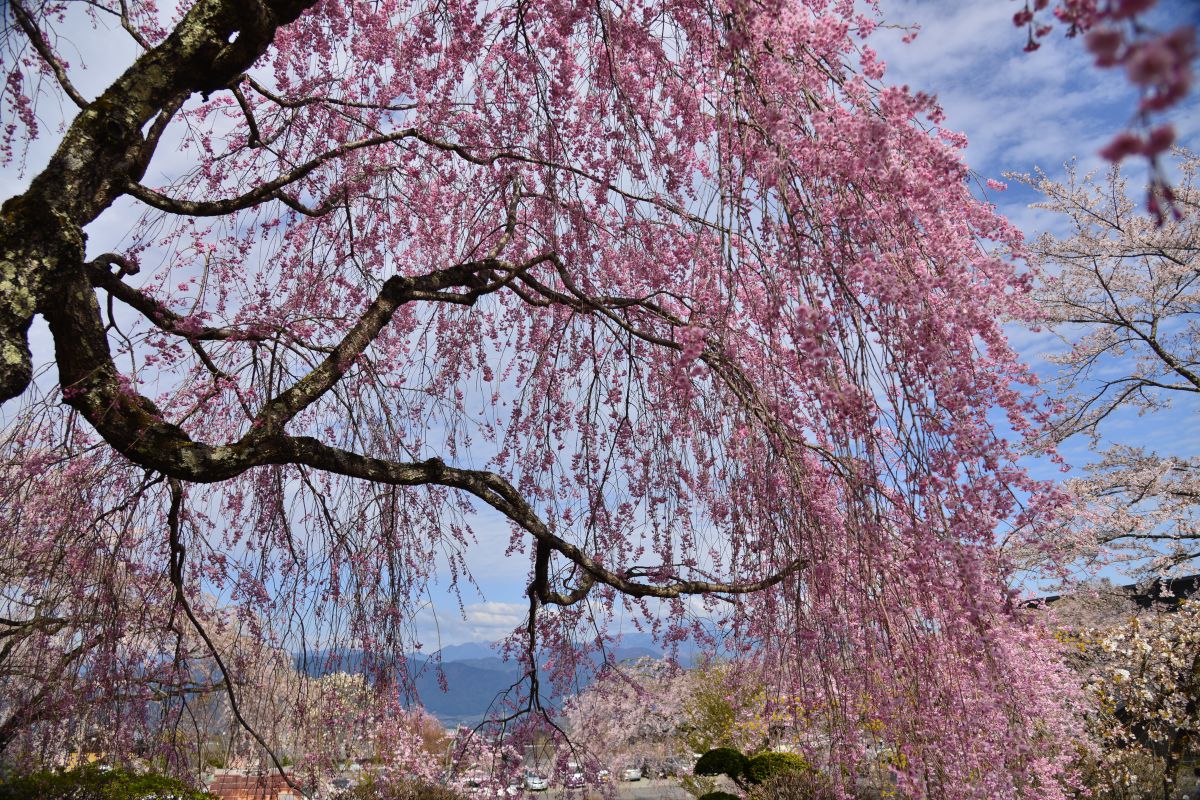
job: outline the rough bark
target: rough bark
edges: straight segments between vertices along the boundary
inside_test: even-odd
[[[296,19],[315,0],[260,0],[256,2],[203,0],[195,5],[166,40],[137,59],[104,93],[83,107],[68,129],[46,168],[33,179],[27,191],[6,201],[0,209],[0,403],[23,393],[33,375],[27,333],[34,314],[51,310],[64,294],[93,293],[84,273],[85,227],[144,173],[167,121],[190,95],[214,91],[229,84],[266,51],[279,27]],[[64,325],[79,325],[78,334],[96,327],[83,318],[93,313],[101,331],[99,312],[78,301],[71,313],[58,315],[59,330],[65,333]],[[86,346],[87,355],[109,362],[94,365],[99,372],[113,371],[106,347],[93,341]],[[82,358],[70,357],[78,366]]]

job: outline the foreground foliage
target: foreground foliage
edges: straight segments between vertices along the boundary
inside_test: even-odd
[[[64,772],[41,772],[0,782],[0,800],[103,800],[217,800],[216,796],[192,788],[178,779],[155,773],[142,774],[125,769],[110,769],[91,766]]]

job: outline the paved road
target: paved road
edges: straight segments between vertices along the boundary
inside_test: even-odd
[[[669,779],[644,779],[636,782],[622,782],[618,788],[618,796],[623,800],[657,800],[661,798],[675,800],[690,800],[692,796],[680,787],[677,782]]]
[[[691,800],[692,796],[680,787],[676,781],[668,779],[645,779],[634,782],[620,782],[617,786],[617,793],[619,800]],[[566,791],[560,787],[553,787],[546,792],[533,795],[536,800],[543,798],[547,800],[563,800]],[[578,789],[572,794],[575,798],[579,797]],[[599,794],[592,791],[589,796]]]

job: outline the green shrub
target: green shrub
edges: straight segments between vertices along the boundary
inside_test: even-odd
[[[746,768],[746,775],[751,783],[760,784],[777,775],[784,773],[807,773],[812,772],[812,766],[801,756],[793,753],[771,752],[765,752],[752,757],[748,761]]]
[[[127,769],[106,769],[96,766],[89,766],[64,772],[39,772],[11,779],[0,784],[0,800],[115,800],[216,800],[215,796],[192,788],[180,780],[157,773],[139,774]]]
[[[745,755],[733,748],[722,747],[710,750],[702,755],[695,765],[694,771],[696,775],[705,775],[710,776],[725,775],[739,783],[745,778],[748,762]]]
[[[707,794],[717,791],[718,778],[710,776],[699,776],[687,773],[679,775],[679,782],[680,788],[693,798],[697,799]]]

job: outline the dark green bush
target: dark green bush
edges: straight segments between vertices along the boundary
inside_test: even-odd
[[[733,748],[723,747],[710,750],[702,755],[695,765],[694,771],[696,775],[710,776],[725,775],[739,783],[745,778],[748,762],[745,755]]]
[[[106,769],[96,766],[89,766],[64,772],[38,772],[0,782],[0,800],[92,800],[216,800],[215,796],[192,788],[180,780],[157,773],[139,774],[127,769]]]
[[[777,775],[790,772],[799,773],[807,773],[812,772],[811,765],[801,756],[793,753],[765,752],[752,757],[748,761],[745,774],[751,783],[760,784]]]

